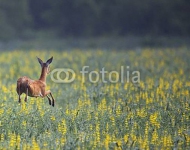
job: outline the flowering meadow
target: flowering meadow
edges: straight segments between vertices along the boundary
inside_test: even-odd
[[[54,50],[50,51],[43,50],[39,51],[35,50],[23,51],[24,50],[5,51],[0,53],[0,149],[20,150],[75,149],[106,149],[114,149],[118,150],[131,149],[169,150],[173,149],[178,150],[190,149],[190,54],[187,48],[183,47],[178,49],[143,49],[122,51],[112,50],[85,50],[75,49],[68,51],[58,51]],[[33,79],[39,79],[41,68],[37,60],[36,55],[45,61],[52,56],[54,57],[53,61],[50,66],[51,71],[57,68],[69,68],[75,71],[75,80],[71,83],[56,83],[51,80],[51,74],[47,78],[47,89],[51,89],[53,95],[55,99],[55,107],[50,106],[47,98],[33,98],[29,97],[27,102],[24,101],[24,95],[23,93],[21,103],[18,103],[18,96],[16,92],[16,83],[18,78],[22,76],[27,76]],[[135,76],[134,71],[140,72],[140,82],[131,82]],[[87,71],[83,77],[81,73],[83,66],[90,66],[84,70]],[[104,78],[100,72],[103,67],[106,72]],[[99,72],[99,81],[96,73],[89,73],[93,71]],[[97,82],[90,82],[89,77]],[[60,78],[65,78],[62,73]],[[120,71],[123,65],[124,70]],[[119,77],[119,81],[115,79]]]

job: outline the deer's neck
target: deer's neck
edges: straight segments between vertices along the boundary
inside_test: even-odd
[[[39,79],[40,80],[44,82],[46,82],[46,78],[47,74],[46,72],[47,72],[45,67],[43,67],[41,73],[41,75]]]

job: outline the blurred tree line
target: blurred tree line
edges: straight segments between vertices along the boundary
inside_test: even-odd
[[[165,35],[190,36],[190,0],[132,0],[61,0],[15,0],[17,1],[9,0],[0,0],[0,38],[3,39],[14,37],[21,37],[28,34],[30,30],[33,32],[42,30],[47,31],[49,30],[54,31],[60,36],[90,36],[113,35]]]

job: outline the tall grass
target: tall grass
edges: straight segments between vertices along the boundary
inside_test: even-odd
[[[74,49],[70,51],[40,51],[31,50],[27,52],[21,50],[17,50],[9,52],[1,52],[0,59],[0,66],[1,70],[0,77],[0,145],[0,149],[73,149],[186,149],[190,148],[190,129],[189,125],[190,109],[190,79],[189,75],[190,67],[189,51],[184,47],[179,49],[145,49],[133,51],[109,51],[101,50],[93,51],[91,50],[83,51],[79,49]],[[40,75],[40,66],[36,59],[36,55],[45,60],[51,56],[55,56],[51,66],[51,70],[58,68],[72,68],[76,73],[76,78],[74,82],[67,84],[61,84],[55,83],[48,77],[47,83],[48,87],[52,92],[56,100],[55,107],[50,106],[47,98],[29,98],[28,103],[24,102],[24,94],[20,105],[18,102],[18,97],[16,91],[16,81],[18,77],[25,75],[37,80]],[[109,82],[103,83],[101,79],[96,83],[90,83],[88,78],[89,74],[85,74],[85,81],[83,84],[81,72],[82,67],[88,65],[88,71],[95,70],[99,72],[103,67],[109,73],[112,71],[120,71],[121,66],[131,66],[128,70],[125,70],[125,76],[129,70],[129,82],[125,77],[124,83],[120,82],[114,83]],[[131,80],[133,76],[132,71],[140,71],[140,83],[133,84]],[[108,73],[105,78],[108,79]]]

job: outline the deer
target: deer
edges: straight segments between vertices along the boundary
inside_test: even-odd
[[[17,86],[16,90],[18,95],[18,102],[21,103],[21,96],[24,92],[25,94],[25,102],[27,102],[28,96],[31,97],[43,97],[41,98],[47,97],[49,101],[49,105],[52,105],[54,108],[55,100],[50,90],[46,90],[46,76],[50,73],[50,69],[49,66],[51,63],[53,59],[53,56],[44,63],[41,59],[37,57],[39,64],[40,62],[41,68],[41,74],[39,79],[37,80],[33,80],[26,76],[20,77],[17,81]]]

